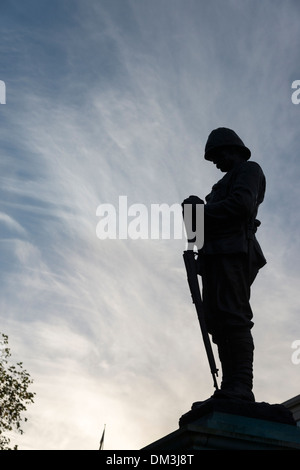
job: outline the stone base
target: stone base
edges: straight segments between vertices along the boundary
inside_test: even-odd
[[[179,421],[179,429],[146,446],[142,450],[159,452],[164,451],[182,452],[204,450],[300,450],[300,428],[296,424],[290,412],[282,405],[271,405],[267,403],[252,403],[213,399],[194,403],[191,410],[183,415]]]
[[[191,410],[182,416],[179,421],[180,427],[185,425],[213,412],[217,412],[247,417],[296,426],[296,423],[291,412],[287,408],[280,404],[271,404],[264,402],[249,402],[242,400],[218,399],[212,398],[202,402],[195,402],[192,406]]]

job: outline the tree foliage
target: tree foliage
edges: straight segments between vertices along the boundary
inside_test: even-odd
[[[34,401],[34,397],[35,393],[29,392],[28,388],[32,382],[29,373],[23,367],[22,361],[14,365],[9,365],[9,359],[11,355],[8,345],[8,336],[0,332],[0,450],[12,450],[10,447],[10,439],[5,433],[15,431],[23,435],[22,423],[27,421],[27,418],[22,416],[23,412],[27,410],[26,406]],[[18,446],[14,446],[13,450],[17,450]]]

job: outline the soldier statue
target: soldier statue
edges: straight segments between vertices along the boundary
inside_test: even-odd
[[[204,244],[200,250],[197,262],[202,279],[202,290],[204,314],[207,329],[217,347],[222,369],[222,379],[220,388],[215,391],[213,398],[238,399],[254,402],[253,385],[253,360],[254,344],[251,330],[253,326],[253,315],[250,303],[250,288],[260,268],[264,266],[266,261],[255,235],[260,223],[256,218],[259,206],[264,199],[266,184],[264,173],[258,163],[249,160],[251,153],[240,138],[233,130],[222,127],[211,131],[206,144],[204,158],[215,164],[218,169],[226,174],[214,185],[204,201],[196,196],[190,196],[182,204],[204,204]]]

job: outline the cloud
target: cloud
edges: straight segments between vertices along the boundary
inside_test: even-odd
[[[0,213],[0,222],[2,222],[4,226],[6,226],[9,231],[13,232],[17,232],[17,233],[22,235],[26,233],[26,232],[22,226],[15,220],[10,216],[9,215],[4,213]]]

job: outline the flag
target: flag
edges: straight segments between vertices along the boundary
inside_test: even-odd
[[[104,444],[105,427],[107,425],[104,425],[104,427],[101,439],[100,441],[100,445],[99,450],[103,450]]]

